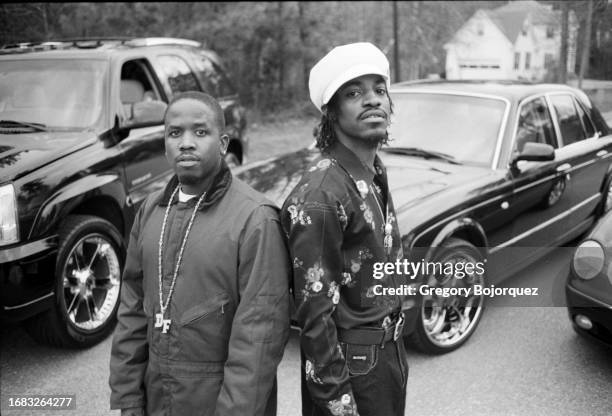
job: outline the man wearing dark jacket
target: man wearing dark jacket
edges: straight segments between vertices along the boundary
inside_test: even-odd
[[[163,191],[150,195],[140,208],[132,228],[123,280],[117,327],[113,341],[110,366],[111,409],[122,409],[122,415],[275,415],[275,373],[289,334],[289,308],[288,287],[290,272],[286,248],[276,208],[260,194],[233,177],[223,158],[229,139],[222,134],[224,127],[223,111],[213,98],[203,93],[189,92],[175,97],[168,106],[165,118],[165,137],[166,155],[176,174]]]
[[[300,339],[302,355],[302,414],[310,416],[320,415],[403,416],[408,369],[403,344],[400,338],[403,324],[401,309],[402,299],[396,296],[379,296],[376,287],[401,287],[401,277],[391,274],[379,280],[374,278],[373,263],[394,262],[402,257],[401,242],[385,169],[377,155],[378,146],[387,141],[387,128],[390,122],[391,104],[388,93],[389,79],[389,64],[383,53],[370,43],[357,43],[336,47],[317,63],[310,72],[309,86],[311,99],[323,115],[317,133],[317,146],[321,151],[320,157],[313,162],[285,202],[281,214],[283,227],[288,235],[290,252],[294,270],[294,287],[297,308],[296,318],[301,329]]]

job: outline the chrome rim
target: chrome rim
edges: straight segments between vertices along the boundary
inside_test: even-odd
[[[462,341],[470,335],[481,317],[484,299],[483,295],[473,296],[473,285],[484,285],[484,277],[475,273],[464,277],[460,279],[450,274],[432,275],[427,279],[427,284],[431,287],[451,288],[472,287],[471,296],[467,297],[440,297],[429,295],[424,296],[422,306],[422,320],[425,333],[430,341],[438,347],[451,347]],[[444,264],[448,263],[452,264],[470,262],[474,263],[480,261],[464,253],[455,253],[440,262]]]
[[[70,321],[75,327],[85,330],[94,330],[105,324],[112,315],[119,296],[120,280],[120,267],[119,256],[112,243],[104,236],[100,234],[89,234],[78,241],[73,247],[68,255],[63,272],[64,307]]]

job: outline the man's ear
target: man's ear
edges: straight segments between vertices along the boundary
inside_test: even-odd
[[[221,154],[224,155],[226,154],[229,144],[229,137],[227,134],[223,134],[220,136],[220,140]]]

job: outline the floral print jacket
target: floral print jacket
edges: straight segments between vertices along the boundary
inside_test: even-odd
[[[373,263],[378,262],[394,262],[402,257],[401,240],[387,183],[386,171],[380,160],[376,156],[375,171],[365,166],[354,153],[340,143],[336,143],[333,147],[314,160],[285,202],[281,214],[283,228],[288,236],[294,276],[294,292],[296,299],[296,318],[301,329],[301,347],[305,357],[305,370],[308,387],[313,400],[331,415],[348,415],[357,414],[350,383],[349,374],[337,335],[337,328],[349,329],[364,325],[382,325],[385,317],[400,310],[401,301],[400,297],[375,295],[374,286],[397,287],[403,283],[397,275],[387,275],[380,280],[373,278]]]

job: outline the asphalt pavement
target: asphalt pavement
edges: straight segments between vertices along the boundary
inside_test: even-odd
[[[408,383],[406,415],[479,416],[535,415],[540,416],[612,416],[612,349],[582,339],[573,332],[564,307],[543,306],[531,307],[501,307],[494,298],[488,305],[479,327],[470,340],[458,350],[442,356],[429,356],[413,350],[409,351],[410,374]],[[111,338],[88,350],[79,351],[61,350],[35,344],[23,330],[15,326],[3,327],[0,363],[0,388],[3,399],[12,394],[76,394],[77,410],[63,413],[38,411],[2,411],[2,415],[119,415],[108,408],[108,362]],[[537,284],[550,299],[538,305],[554,304],[567,271],[568,249],[557,249],[541,261],[519,273],[507,282],[508,286]],[[279,388],[279,416],[300,415],[299,356],[297,333],[293,331],[278,372]]]

